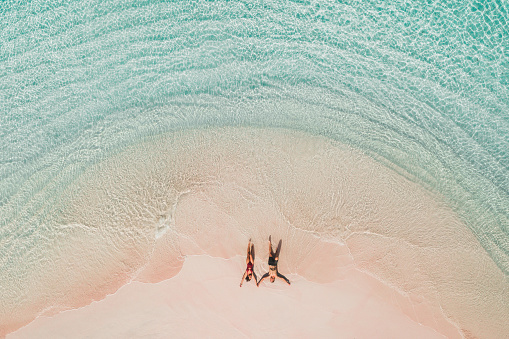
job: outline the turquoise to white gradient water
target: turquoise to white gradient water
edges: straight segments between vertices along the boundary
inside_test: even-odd
[[[0,3],[0,252],[0,285],[9,286],[27,276],[23,269],[44,257],[40,239],[52,239],[53,208],[68,185],[75,181],[87,168],[151,136],[184,129],[227,126],[282,127],[324,136],[358,149],[444,197],[448,204],[456,211],[505,275],[509,275],[509,6],[503,1],[191,1],[9,1]]]

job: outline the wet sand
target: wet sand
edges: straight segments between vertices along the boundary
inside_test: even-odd
[[[499,338],[501,333],[508,333],[509,300],[507,280],[470,231],[441,198],[396,171],[389,169],[366,155],[325,138],[293,131],[245,129],[241,128],[182,132],[149,140],[109,159],[81,176],[64,194],[57,223],[59,236],[48,250],[39,270],[29,272],[30,288],[24,290],[23,303],[7,310],[2,332],[8,333],[39,317],[15,335],[51,322],[47,316],[69,308],[80,308],[55,315],[55,323],[67,324],[65,317],[76,317],[75,337],[98,321],[97,334],[133,323],[133,328],[161,333],[164,328],[181,334],[190,328],[199,331],[211,327],[187,323],[183,319],[204,317],[211,324],[216,320],[222,324],[217,330],[226,331],[238,327],[254,336],[267,322],[276,333],[307,333],[305,329],[365,337],[384,332],[393,337],[409,337],[408,333],[442,335],[451,338],[468,337]],[[252,286],[237,288],[244,269],[243,258],[249,237],[256,246],[257,271],[266,271],[267,239],[269,234],[282,243],[280,270],[296,283],[290,287],[273,285],[242,299]],[[142,315],[128,316],[137,312],[134,303],[131,311],[124,313],[122,304],[138,298],[148,305]],[[274,321],[262,316],[273,297],[281,309]],[[189,290],[191,276],[203,272],[211,275]],[[248,320],[239,310],[240,304],[259,311]],[[286,318],[303,325],[297,332],[291,327],[279,328]],[[105,304],[105,313],[95,319],[97,311],[85,311]],[[203,299],[214,310],[201,316]],[[209,256],[217,259],[210,263],[193,264],[194,260],[208,260]],[[227,313],[214,319],[217,311],[213,306]],[[163,306],[158,295],[170,297]],[[147,320],[134,327],[136,317]],[[320,298],[303,298],[312,292]],[[180,273],[184,258],[189,259]],[[185,318],[178,310],[186,310]]]
[[[258,289],[253,282],[246,282],[242,288],[238,287],[244,264],[244,258],[238,257],[227,260],[202,255],[188,257],[180,273],[173,278],[155,284],[132,282],[103,300],[76,310],[67,311],[51,317],[41,317],[7,338],[85,338],[90,337],[131,338],[149,337],[153,338],[217,337],[265,337],[270,334],[286,337],[363,338],[445,338],[440,333],[411,319],[401,312],[400,308],[389,303],[383,296],[387,294],[367,275],[355,273],[342,280],[325,283],[312,282],[294,274],[286,275],[292,282],[291,287],[280,281],[272,283],[263,281]],[[255,266],[256,271],[261,275],[259,268]]]

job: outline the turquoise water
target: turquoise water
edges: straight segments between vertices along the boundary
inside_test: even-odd
[[[25,267],[45,256],[33,248],[52,231],[52,206],[60,201],[62,191],[92,165],[153,135],[184,129],[223,126],[282,127],[322,135],[357,148],[439,194],[456,210],[501,270],[509,275],[509,9],[504,1],[333,1],[197,1],[189,2],[145,1],[9,1],[0,3],[0,251],[0,270],[11,283],[23,278]]]

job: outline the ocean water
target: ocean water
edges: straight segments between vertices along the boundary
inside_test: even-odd
[[[128,282],[143,265],[153,242],[171,228],[171,212],[154,221],[145,217],[143,207],[157,215],[189,191],[205,185],[208,172],[197,166],[203,153],[225,145],[245,144],[245,138],[251,138],[254,145],[266,145],[258,134],[231,132],[237,130],[278,131],[310,140],[329,140],[337,147],[353,150],[397,174],[397,179],[414,183],[449,208],[490,259],[494,268],[475,267],[478,273],[490,270],[501,276],[501,300],[508,300],[509,250],[509,5],[501,1],[88,1],[5,1],[0,4],[0,285],[3,305],[0,314],[12,326],[26,322],[29,316],[53,307],[56,299],[63,307],[74,305],[63,296],[55,296],[58,279],[43,272],[59,267],[66,272],[85,263],[79,259],[63,263],[73,253],[59,248],[71,239],[80,239],[84,247],[73,255],[86,259],[89,252],[105,253],[117,247],[127,266],[90,264],[90,272],[98,267]],[[122,208],[131,202],[114,183],[151,177],[158,165],[181,174],[170,187],[144,187],[155,195],[137,195],[136,213]],[[146,146],[164,140],[187,139],[186,131],[210,131],[221,142],[214,145],[210,139],[191,132],[192,142],[173,148],[171,165],[150,152],[163,146]],[[338,237],[355,222],[334,220],[313,229],[317,215],[291,223],[329,238]],[[75,206],[91,207],[101,187],[112,187],[96,200],[103,203],[89,216]],[[357,203],[361,220],[381,206]],[[287,173],[280,169],[254,172],[258,177]],[[118,228],[133,220],[126,217],[138,213],[140,219],[121,232]],[[272,193],[273,201],[286,201],[285,193]],[[267,152],[251,149],[253,157],[261,160]],[[507,304],[496,309],[495,316],[508,314]],[[128,167],[151,163],[145,172]],[[101,288],[109,289],[106,281],[92,295],[99,298]],[[485,298],[480,287],[470,298]],[[227,153],[217,152],[220,165]],[[341,160],[341,156],[331,156],[323,161]],[[99,245],[96,236],[109,239]],[[263,182],[279,185],[275,178]],[[69,278],[71,288],[78,277]],[[427,207],[405,206],[421,210]]]

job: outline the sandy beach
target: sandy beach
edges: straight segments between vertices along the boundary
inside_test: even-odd
[[[316,337],[329,338],[409,338],[442,338],[447,337],[436,329],[421,324],[405,315],[401,306],[393,304],[383,296],[388,294],[368,276],[357,272],[344,279],[326,283],[311,282],[294,273],[286,276],[293,282],[290,287],[280,281],[273,284],[263,281],[259,288],[252,282],[246,282],[241,289],[238,285],[245,264],[244,258],[236,257],[228,260],[202,255],[187,257],[181,271],[173,278],[155,284],[132,282],[100,301],[78,309],[63,312],[52,317],[40,317],[25,327],[7,336],[8,339],[28,338],[188,338],[200,336],[209,337],[249,337],[260,338],[269,335],[298,338]],[[258,276],[262,273],[259,267],[255,266]]]
[[[91,0],[17,1],[0,3],[0,339],[149,338],[211,338],[266,337],[363,339],[394,338],[509,339],[509,1],[229,1]],[[281,246],[278,269],[289,281],[238,284],[246,269],[247,241],[254,243],[254,269],[259,278],[269,269],[269,235],[275,248]]]
[[[55,222],[59,235],[46,250],[48,260],[27,273],[28,288],[20,292],[11,291],[12,300],[21,300],[4,312],[4,333],[14,332],[7,338],[108,337],[126,338],[153,337],[193,337],[200,335],[216,337],[261,336],[265,333],[296,337],[394,338],[465,337],[499,338],[506,329],[507,280],[467,228],[441,199],[407,178],[366,156],[325,139],[295,132],[248,129],[226,129],[190,132],[165,136],[129,149],[81,176],[64,194],[69,197],[59,209],[63,212]],[[267,269],[269,234],[275,246],[282,241],[279,270],[292,281],[292,285],[264,283],[257,289],[252,282],[238,288],[244,270],[247,241],[251,238],[255,247],[255,270],[260,277]]]

